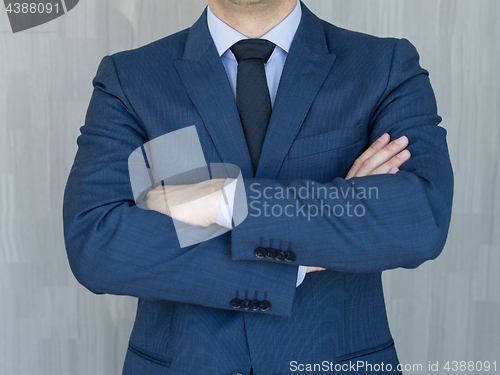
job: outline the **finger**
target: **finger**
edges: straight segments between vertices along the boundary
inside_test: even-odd
[[[395,156],[372,172],[371,175],[384,174],[386,174],[390,172],[393,168],[397,168],[399,171],[399,167],[404,163],[411,158],[411,153],[407,150],[403,150]]]
[[[327,270],[325,268],[319,267],[314,267],[308,266],[310,267],[307,267],[306,273],[321,271]]]
[[[386,146],[382,149],[364,161],[363,163],[356,173],[355,177],[360,177],[370,175],[375,170],[387,162],[406,148],[408,144],[408,137],[403,136],[391,142]]]
[[[149,210],[153,210],[166,215],[170,216],[170,212],[168,206],[164,193],[160,185],[160,189],[156,188],[151,190],[147,193],[145,198],[147,207]]]
[[[167,191],[166,187],[165,187],[162,182],[162,193],[164,209],[164,214],[170,216],[170,209],[168,200],[167,195]]]
[[[399,168],[393,167],[389,172],[389,174],[396,174],[399,170]]]
[[[345,179],[347,180],[355,176],[356,173],[362,165],[364,161],[379,151],[389,143],[391,137],[387,134],[389,133],[385,133],[369,146],[369,148],[355,160]]]

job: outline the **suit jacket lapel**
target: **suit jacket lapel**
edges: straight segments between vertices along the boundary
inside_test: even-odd
[[[301,22],[289,51],[280,82],[270,122],[268,128],[258,168],[256,174],[256,178],[275,178],[317,94],[333,66],[336,56],[329,53],[322,21],[313,14],[305,5],[301,3],[303,13]]]
[[[249,153],[232,90],[223,64],[210,35],[206,20],[206,10],[190,30],[186,42],[183,59],[175,62],[175,66],[188,94],[198,111],[208,131],[223,162],[237,165],[241,170],[244,177],[248,178],[253,177],[254,173]]]
[[[289,52],[283,71],[261,156],[258,169],[255,176],[262,178],[275,178],[316,96],[333,65],[336,56],[329,53],[322,22],[302,3],[302,19]],[[208,131],[223,162],[237,165],[242,171],[244,177],[249,178],[254,176],[251,160],[233,94],[225,69],[208,30],[205,11],[189,31],[185,47],[183,59],[175,62],[175,66],[188,94],[196,107]]]

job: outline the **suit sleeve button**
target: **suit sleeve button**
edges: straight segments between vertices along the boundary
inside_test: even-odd
[[[241,302],[241,308],[247,310],[249,309],[251,301],[248,299],[246,299]]]
[[[230,306],[235,309],[237,309],[241,308],[241,304],[242,302],[239,298],[235,298],[230,301]]]
[[[274,258],[278,261],[283,261],[286,257],[285,253],[283,251],[279,250],[277,250],[276,253],[276,257]]]
[[[276,251],[274,249],[270,248],[266,248],[265,250],[266,254],[266,257],[269,259],[274,259],[276,256]]]
[[[269,302],[266,300],[259,302],[259,310],[264,312],[269,310],[271,306],[270,302]]]
[[[262,258],[266,256],[266,250],[262,247],[257,247],[254,252],[254,255],[258,258]]]
[[[286,251],[285,254],[285,260],[289,262],[291,262],[295,261],[296,258],[294,253],[291,251]]]
[[[252,300],[254,301],[251,301],[249,308],[254,311],[259,310],[260,301],[256,300]]]

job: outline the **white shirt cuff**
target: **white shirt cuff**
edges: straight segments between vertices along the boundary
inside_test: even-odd
[[[220,199],[220,207],[216,221],[216,224],[227,228],[232,229],[232,223],[234,203],[235,194],[237,179],[228,178],[225,182],[222,191]]]
[[[299,266],[298,271],[296,287],[298,287],[304,280],[306,275],[307,267],[305,266]]]

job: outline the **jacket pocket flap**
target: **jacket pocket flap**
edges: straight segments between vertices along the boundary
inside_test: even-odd
[[[365,131],[364,124],[360,124],[343,128],[305,138],[296,139],[292,145],[289,152],[289,159],[320,153],[345,147],[355,144],[362,140],[363,131]]]
[[[339,362],[351,360],[356,358],[359,357],[367,355],[372,354],[385,350],[394,345],[394,342],[392,338],[391,340],[379,345],[351,353],[344,355],[338,357],[337,360]]]

